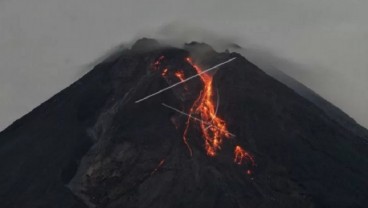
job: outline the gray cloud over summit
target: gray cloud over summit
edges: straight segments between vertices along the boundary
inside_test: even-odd
[[[265,61],[300,81],[345,111],[363,125],[368,126],[368,25],[366,21],[368,17],[368,2],[361,0],[229,0],[225,1],[211,0],[103,0],[0,0],[0,129],[2,129],[77,79],[88,65],[117,45],[145,36],[166,38],[176,42],[194,40],[208,42],[220,48],[227,42],[235,42],[251,51],[264,51],[281,59]],[[287,63],[293,63],[294,68]]]

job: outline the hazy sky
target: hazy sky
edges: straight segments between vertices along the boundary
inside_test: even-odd
[[[274,55],[296,66],[284,68],[286,64],[278,61],[275,66],[291,75],[345,111],[368,128],[368,1],[364,0],[211,0],[59,0],[0,0],[0,129],[4,128],[12,122],[79,78],[89,64],[115,46],[144,35],[157,36],[157,29],[170,23],[169,32],[185,40],[196,39],[210,42],[214,40],[203,31],[212,31],[218,37],[227,37],[250,49],[258,49]]]

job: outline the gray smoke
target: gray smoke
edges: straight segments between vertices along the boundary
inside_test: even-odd
[[[246,56],[260,66],[268,67],[273,66],[300,81],[345,111],[368,128],[368,49],[367,1],[357,0],[312,0],[308,1],[298,0],[230,0],[226,1],[196,0],[181,1],[177,0],[108,0],[104,1],[90,0],[1,0],[0,8],[0,129],[2,129],[77,79],[88,70],[97,58],[119,45],[144,36],[163,39],[173,44],[190,41],[206,42],[213,45],[217,50],[221,50],[234,43],[244,47]]]

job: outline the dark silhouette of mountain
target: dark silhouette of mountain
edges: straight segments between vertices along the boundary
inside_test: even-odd
[[[115,54],[101,63],[79,80],[44,103],[0,133],[0,205],[7,208],[24,207],[58,207],[62,208],[107,207],[171,207],[364,207],[368,207],[368,152],[366,130],[342,116],[338,119],[274,78],[268,75],[237,53],[216,53],[208,45],[192,42],[181,49],[162,45],[151,39],[141,39],[131,48]],[[208,156],[204,144],[204,136],[198,121],[191,121],[187,133],[186,145],[183,137],[188,117],[163,106],[162,102],[188,113],[192,106],[204,92],[206,84],[197,78],[138,103],[134,102],[179,81],[174,75],[180,70],[187,77],[197,74],[196,69],[187,60],[190,56],[195,63],[205,69],[234,57],[235,60],[211,72],[213,93],[218,93],[218,117],[225,122],[229,132],[236,135],[225,139],[215,157]],[[238,144],[253,156],[256,166],[249,161],[241,165],[234,163],[234,148]],[[334,112],[345,115],[335,107]]]
[[[310,89],[291,77],[276,68],[274,68],[267,70],[268,74],[285,84],[292,89],[305,98],[306,98],[314,104],[323,110],[327,115],[331,117],[338,122],[343,126],[358,134],[362,137],[368,138],[368,130],[363,127],[359,124],[352,118],[340,109],[335,106]]]

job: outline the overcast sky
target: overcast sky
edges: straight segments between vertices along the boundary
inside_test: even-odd
[[[212,42],[205,31],[210,31],[219,37],[235,40],[241,45],[253,49],[259,49],[293,64],[293,69],[280,62],[274,63],[276,67],[297,79],[342,109],[362,124],[368,126],[368,1],[364,0],[220,0],[70,0],[0,0],[0,130],[76,80],[85,72],[87,66],[115,46],[144,35],[156,37],[158,30],[169,23],[168,31],[186,40],[195,39]]]

